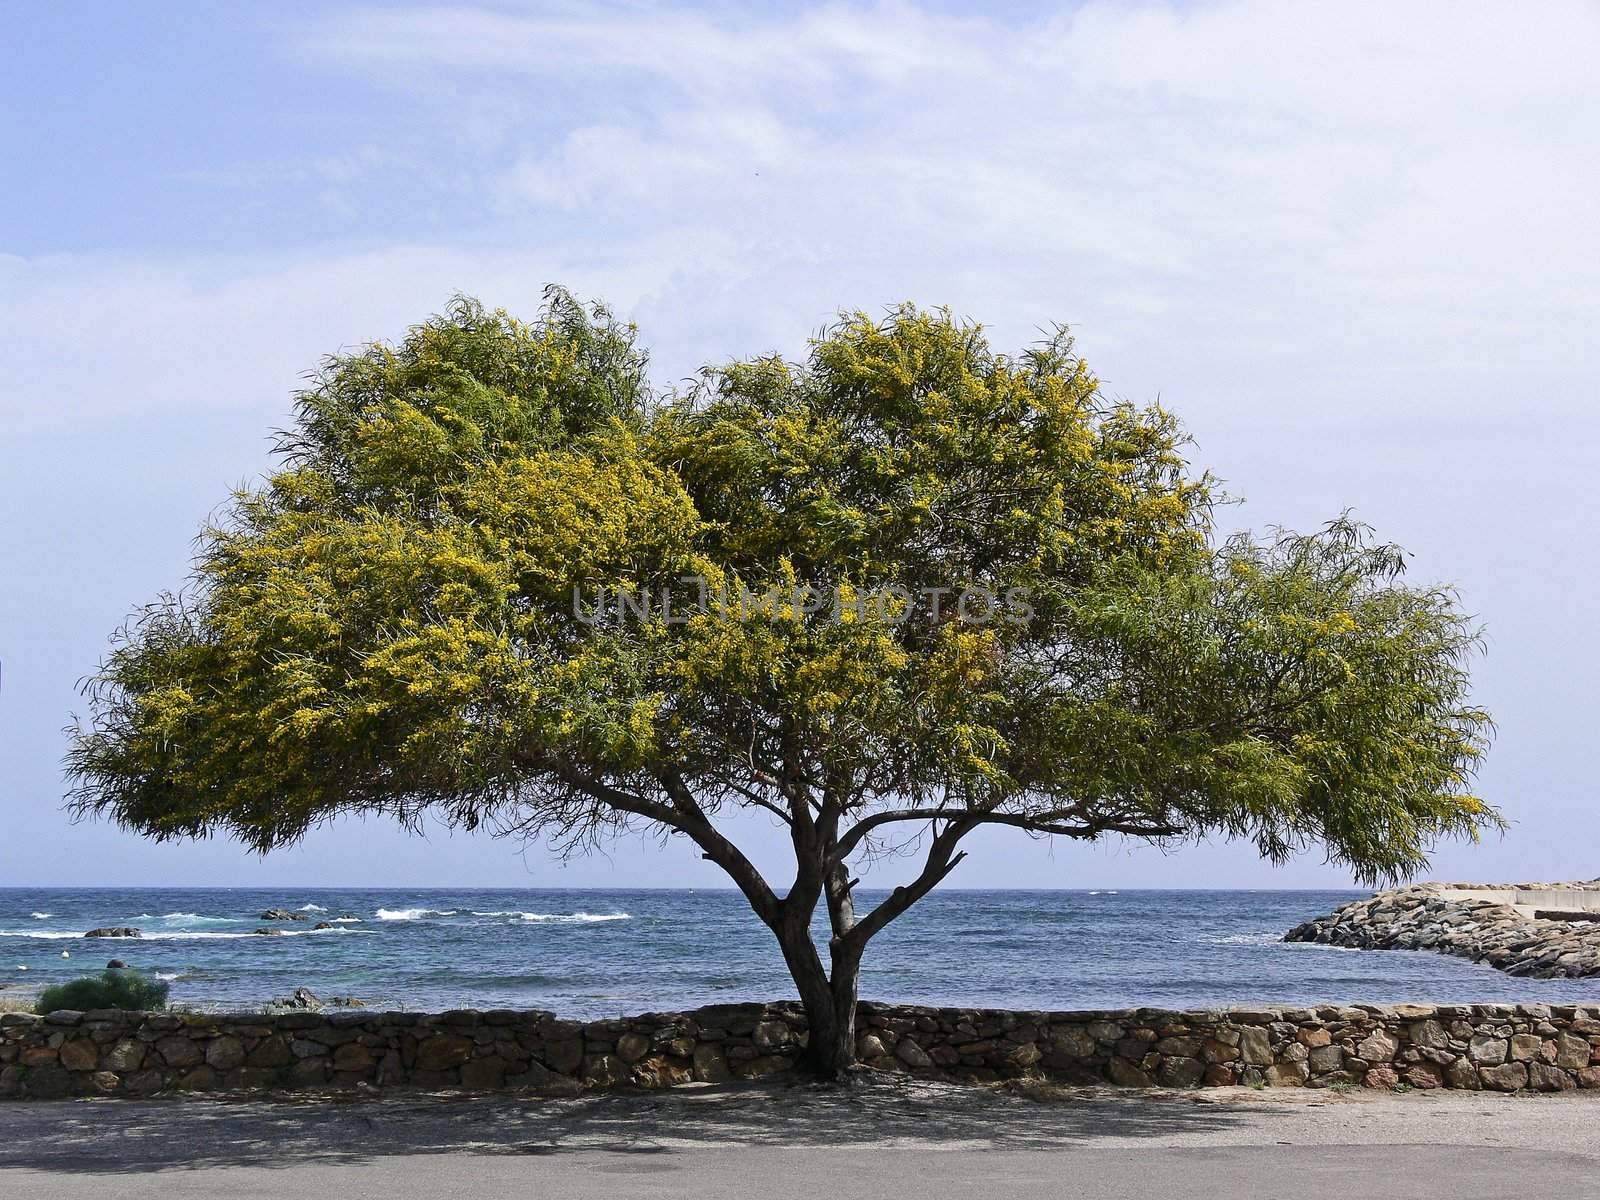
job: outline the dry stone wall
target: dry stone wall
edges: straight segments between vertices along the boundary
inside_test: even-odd
[[[200,1091],[356,1090],[401,1088],[455,1091],[636,1086],[651,1088],[768,1075],[792,1069],[807,1039],[803,1015],[794,1003],[724,1006],[579,1024],[545,1012],[469,1011],[423,1014],[364,1012],[207,1015],[106,1011],[0,1015],[0,1097],[47,1098],[75,1095],[141,1096]],[[1400,1087],[1556,1091],[1600,1087],[1600,1008],[1551,1005],[1347,1006],[1249,1011],[1019,1012],[862,1004],[858,1047],[866,1065],[879,1070],[980,1081],[1031,1075],[1068,1082],[1182,1088],[1223,1085]]]

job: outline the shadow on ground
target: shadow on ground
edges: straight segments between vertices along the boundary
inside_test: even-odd
[[[1066,1149],[1088,1138],[1160,1138],[1221,1128],[1250,1115],[1259,1120],[1268,1104],[1200,1104],[1184,1094],[1066,1092],[1044,1101],[998,1089],[889,1078],[863,1080],[841,1090],[803,1083],[768,1082],[697,1087],[650,1093],[598,1093],[564,1097],[389,1097],[361,1101],[178,1099],[147,1101],[26,1102],[0,1106],[0,1168],[22,1167],[62,1172],[121,1173],[227,1166],[280,1167],[360,1163],[395,1155],[446,1153],[552,1155],[575,1150],[666,1156],[707,1146],[919,1146],[942,1149]]]

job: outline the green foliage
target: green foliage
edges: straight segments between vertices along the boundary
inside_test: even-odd
[[[118,1009],[132,1011],[157,1011],[165,1008],[169,989],[168,983],[148,979],[133,969],[108,969],[96,977],[83,977],[64,984],[51,986],[42,991],[33,1009],[40,1015],[63,1010],[86,1011],[100,1009]]]
[[[300,400],[278,471],[202,535],[192,586],[138,614],[88,687],[91,710],[70,751],[74,807],[158,838],[229,834],[265,851],[340,813],[364,813],[553,836],[575,847],[630,823],[684,833],[732,875],[765,919],[813,908],[826,885],[837,928],[849,931],[847,862],[931,834],[926,869],[901,908],[945,876],[962,835],[987,823],[1070,837],[1247,838],[1274,861],[1315,844],[1366,880],[1414,873],[1440,836],[1476,836],[1500,820],[1470,789],[1490,723],[1470,699],[1467,666],[1478,637],[1450,590],[1405,582],[1402,554],[1345,517],[1312,534],[1217,537],[1211,479],[1189,468],[1185,433],[1168,411],[1108,400],[1063,330],[1017,356],[993,352],[979,327],[906,305],[881,320],[850,314],[815,339],[803,364],[762,358],[709,369],[690,390],[653,398],[633,330],[555,290],[530,324],[462,300],[393,346],[330,359]],[[780,601],[752,617],[713,603],[686,620],[577,620],[573,592],[682,589],[691,575],[719,594],[814,592],[859,599],[968,586],[1028,596],[1028,620],[968,620],[926,604],[813,612]],[[781,902],[713,823],[727,805],[763,807],[792,829],[799,871]],[[890,904],[856,936],[863,942],[898,911]]]

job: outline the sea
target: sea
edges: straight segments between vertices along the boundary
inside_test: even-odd
[[[43,986],[100,971],[113,957],[171,984],[170,1002],[198,1010],[253,1010],[302,986],[325,997],[355,997],[371,1008],[432,1011],[460,1008],[537,1008],[584,1020],[729,1002],[794,997],[776,944],[735,890],[255,889],[11,889],[0,889],[0,997],[24,997]],[[862,997],[904,1003],[1058,1010],[1139,1007],[1182,1008],[1350,1003],[1539,1001],[1600,1004],[1600,980],[1518,980],[1481,965],[1428,952],[1366,951],[1282,942],[1289,928],[1365,893],[1350,891],[1100,890],[949,890],[929,895],[871,943],[862,971]],[[87,929],[128,925],[144,931],[139,940],[84,939]],[[268,909],[295,910],[305,921],[264,921]],[[857,900],[863,910],[882,894],[863,890]],[[260,936],[258,928],[282,928],[285,936]]]

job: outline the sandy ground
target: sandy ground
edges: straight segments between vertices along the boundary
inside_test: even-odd
[[[463,1196],[522,1197],[910,1197],[931,1200],[962,1196],[1135,1198],[1178,1196],[1313,1200],[1325,1196],[1497,1198],[1538,1189],[1569,1197],[1600,1197],[1600,1094],[1513,1097],[1483,1093],[1212,1089],[1195,1093],[1053,1088],[1034,1094],[882,1078],[842,1090],[778,1083],[683,1088],[669,1093],[595,1094],[554,1098],[237,1101],[201,1099],[0,1104],[0,1194],[34,1198],[322,1195],[400,1200]]]

